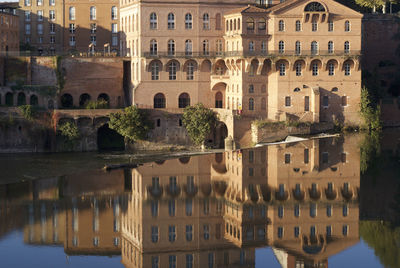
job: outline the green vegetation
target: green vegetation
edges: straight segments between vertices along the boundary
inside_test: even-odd
[[[195,145],[203,145],[207,137],[216,126],[217,118],[216,114],[212,110],[205,107],[202,103],[199,103],[194,106],[187,106],[184,110],[182,121],[187,131],[189,136]]]
[[[110,114],[110,118],[109,127],[116,131],[126,139],[130,141],[142,140],[146,138],[149,130],[153,128],[153,122],[149,120],[147,114],[143,111],[139,109],[135,106],[130,106],[119,112]]]
[[[62,56],[57,56],[56,61],[56,74],[59,91],[60,91],[64,88],[65,82],[63,70],[62,65]]]
[[[366,87],[363,87],[361,91],[361,95],[360,108],[361,115],[364,120],[364,124],[363,129],[374,130],[379,131],[382,127],[382,123],[380,119],[380,106],[373,102],[370,93]]]
[[[33,120],[36,115],[37,110],[31,105],[22,105],[18,107],[20,110],[24,118],[28,120]]]
[[[95,101],[89,101],[85,104],[85,108],[88,109],[105,109],[109,108],[109,104],[106,100],[102,99]]]
[[[377,8],[381,8],[385,6],[386,4],[386,0],[355,0],[355,2],[359,5],[363,7],[371,8],[375,14]]]
[[[71,142],[76,141],[79,137],[79,132],[78,128],[74,123],[70,122],[66,122],[66,123],[61,124],[58,129],[61,135],[62,136]]]
[[[360,221],[360,235],[365,242],[372,248],[374,249],[375,254],[380,260],[384,267],[389,267],[391,268],[400,267],[400,249],[399,245],[400,237],[400,227],[393,228],[390,224],[380,221]]]
[[[252,122],[255,125],[259,128],[271,128],[276,129],[274,128],[293,127],[309,127],[313,125],[313,123],[309,122],[298,121],[294,120],[280,121],[257,120],[256,120]]]
[[[369,169],[371,173],[374,170],[378,171],[380,169],[379,164],[379,159],[381,149],[380,148],[380,131],[372,131],[365,134],[364,138],[360,145],[360,170],[362,174],[366,173]]]

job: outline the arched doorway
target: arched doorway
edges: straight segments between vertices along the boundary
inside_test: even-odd
[[[109,124],[105,124],[99,128],[97,132],[97,142],[98,150],[101,151],[111,150],[116,151],[121,151],[125,149],[125,145],[123,136],[122,136],[114,130],[109,128]]]
[[[87,105],[91,98],[89,94],[85,93],[81,95],[80,94],[79,102],[79,106],[82,107],[86,106]]]
[[[72,108],[73,106],[73,98],[70,94],[66,93],[61,96],[61,106],[64,108]]]
[[[178,103],[178,107],[180,108],[184,108],[188,106],[190,106],[190,98],[189,94],[185,93],[183,93],[179,95]]]
[[[22,105],[26,105],[26,96],[23,92],[19,92],[21,93],[18,93],[17,100],[17,104],[18,106]]]
[[[104,93],[100,94],[98,97],[98,101],[102,101],[102,100],[106,102],[107,103],[107,107],[109,107],[110,103],[110,99],[108,95]]]
[[[35,95],[31,95],[30,98],[30,105],[34,106],[38,106],[38,97]]]
[[[216,128],[214,132],[214,136],[215,146],[218,148],[224,148],[225,146],[225,139],[227,138],[228,134],[228,130],[226,124],[222,122],[218,122]]]
[[[7,94],[6,92],[5,98],[5,102],[6,106],[13,106],[14,104],[14,102],[13,97],[14,99],[13,93],[9,92]]]
[[[223,95],[219,90],[215,95],[215,108],[223,108]]]

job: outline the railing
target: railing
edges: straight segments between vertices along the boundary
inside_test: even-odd
[[[45,51],[47,52],[31,51],[0,51],[0,56],[7,57],[28,57],[35,56],[33,57],[40,56],[60,56],[81,57],[118,57],[120,53],[116,52],[97,52],[99,51],[93,52],[80,52],[76,51],[72,52],[53,52]]]
[[[238,51],[216,52],[211,52],[207,53],[199,52],[194,52],[190,53],[186,52],[177,52],[173,53],[165,52],[161,52],[153,53],[147,52],[141,53],[142,57],[149,58],[160,58],[164,57],[171,58],[191,58],[204,57],[208,58],[225,57],[255,57],[259,56],[268,57],[291,56],[301,57],[302,56],[361,56],[361,50],[352,50],[348,52],[342,51],[338,51],[320,50],[316,51],[310,50],[300,50],[302,51],[290,50],[281,51],[279,50],[270,50],[268,51]]]

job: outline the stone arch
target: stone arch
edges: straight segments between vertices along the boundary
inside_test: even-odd
[[[224,148],[225,146],[225,140],[228,136],[228,129],[227,125],[223,122],[222,121],[218,121],[217,125],[214,132],[214,142],[218,149],[219,148]]]
[[[272,68],[272,64],[271,60],[267,59],[264,59],[263,64],[261,71],[261,75],[268,75]]]
[[[353,69],[354,70],[356,66],[356,65],[353,59],[348,59],[344,61],[341,67],[341,70],[344,71],[344,68],[345,64],[350,64],[350,69]]]
[[[306,66],[306,61],[302,59],[299,59],[295,61],[292,67],[292,70],[295,71],[296,71],[296,67],[298,63],[299,64],[300,62],[301,66],[301,70],[305,70]]]
[[[275,66],[276,64],[275,68],[276,66],[275,70],[279,72],[279,67],[281,63],[282,65],[282,62],[285,66],[287,70],[289,69],[290,65],[289,61],[286,59],[280,59],[276,61]]]
[[[35,94],[32,94],[30,97],[30,105],[34,106],[38,106],[39,103],[38,98]]]
[[[123,151],[125,148],[124,137],[114,130],[109,128],[108,122],[97,129],[97,144],[98,150],[102,151],[106,150],[119,151]]]
[[[78,128],[87,127],[91,127],[93,123],[93,120],[89,117],[80,117],[76,120]]]
[[[61,104],[61,107],[64,108],[72,108],[74,104],[73,102],[73,98],[71,94],[67,93],[66,93],[62,95],[60,100]]]
[[[181,93],[178,98],[178,107],[180,108],[184,108],[188,106],[190,106],[190,95],[188,93],[184,92],[185,93]]]
[[[215,108],[224,108],[224,96],[222,92],[221,91],[217,91],[215,94]]]
[[[252,71],[253,75],[256,75],[259,64],[260,64],[258,59],[254,58],[247,64],[246,68],[246,72],[249,72],[251,74]]]
[[[109,95],[105,93],[101,93],[101,95],[100,93],[97,99],[99,101],[103,100],[106,101],[109,106],[110,99]]]
[[[194,68],[193,71],[194,72],[198,71],[198,65],[197,61],[193,59],[190,59],[184,62],[182,70],[186,73],[188,72],[188,67],[189,63],[192,63]]]
[[[339,62],[335,59],[329,59],[326,64],[326,68],[324,69],[328,70],[329,69],[329,65],[331,64],[334,64],[335,69],[337,69],[339,65]]]
[[[214,64],[212,69],[212,73],[218,75],[226,75],[226,73],[228,69],[226,65],[224,60],[222,59],[218,59],[220,60],[217,60],[215,64]]]
[[[310,64],[309,69],[311,72],[313,64],[316,64],[314,63],[318,64],[318,69],[322,69],[322,63],[320,59],[315,59],[311,61]]]
[[[152,69],[152,65],[157,63],[158,65],[159,63],[159,69],[160,71],[163,70],[163,64],[160,60],[156,59],[151,61],[150,62],[148,65],[147,71],[149,72],[153,71],[150,69]]]
[[[164,94],[162,93],[158,93],[154,95],[153,100],[153,108],[166,108],[166,99]]]
[[[21,92],[19,92],[17,96],[17,104],[18,106],[22,105],[26,105],[26,97],[25,93]]]
[[[179,61],[174,59],[172,59],[168,61],[165,65],[165,71],[168,72],[168,68],[172,62],[176,63],[176,72],[180,71],[180,69],[181,65]]]
[[[84,93],[80,95],[79,100],[79,106],[82,107],[86,106],[89,101],[90,101],[91,97],[89,94],[85,93]]]
[[[96,127],[94,128],[98,128],[109,122],[109,118],[104,116],[98,116],[100,117],[95,117],[93,120],[93,125]]]
[[[211,72],[211,68],[212,66],[211,61],[206,59],[207,60],[204,60],[202,61],[200,69],[202,73],[203,72],[209,73]]]
[[[70,123],[75,124],[75,120],[73,118],[69,117],[62,117],[64,118],[60,118],[58,121],[58,126],[62,125],[69,122]]]
[[[14,94],[10,92],[7,92],[5,95],[5,105],[8,106],[13,106],[14,104]]]

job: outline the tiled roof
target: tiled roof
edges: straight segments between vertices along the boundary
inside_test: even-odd
[[[246,6],[248,7],[237,8],[239,9],[234,9],[226,13],[227,14],[247,13],[267,13],[270,11],[267,9],[261,8],[251,5]]]

